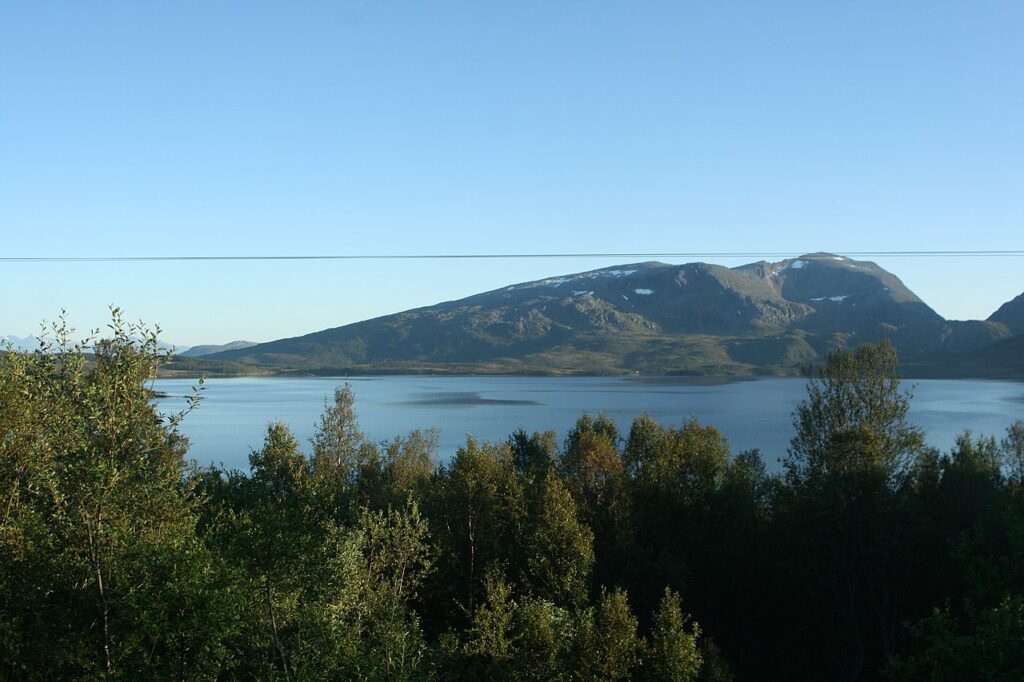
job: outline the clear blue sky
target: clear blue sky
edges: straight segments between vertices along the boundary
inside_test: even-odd
[[[0,230],[3,256],[59,256],[598,251],[835,251],[1024,248],[1024,2],[574,2],[48,2],[0,0]],[[80,329],[105,324],[108,303],[164,328],[167,340],[183,344],[291,336],[543,276],[606,266],[612,262],[580,259],[550,261],[166,264],[0,264],[0,334],[29,335],[64,306]],[[1024,289],[1024,258],[878,259],[947,318],[982,318]]]

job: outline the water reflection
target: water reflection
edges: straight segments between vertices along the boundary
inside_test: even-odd
[[[361,427],[371,441],[387,440],[416,428],[440,428],[440,458],[450,457],[468,434],[488,440],[503,440],[518,427],[532,431],[555,430],[561,439],[583,411],[608,413],[625,433],[634,417],[644,411],[663,424],[677,424],[692,416],[719,429],[728,439],[733,452],[759,447],[771,469],[784,454],[793,432],[791,412],[805,394],[804,379],[727,380],[683,377],[376,377],[244,378],[207,380],[200,408],[186,417],[181,429],[191,440],[190,456],[203,463],[222,462],[231,467],[245,468],[250,450],[261,445],[267,422],[277,420],[287,423],[303,443],[308,443],[326,399],[344,382],[352,383]],[[1019,382],[959,380],[922,380],[913,383],[910,420],[927,431],[930,444],[945,450],[952,446],[955,436],[967,427],[977,433],[1000,435],[1013,420],[1024,418],[1024,393]],[[194,382],[182,379],[159,380],[154,388],[171,396],[158,400],[162,411],[181,410]]]

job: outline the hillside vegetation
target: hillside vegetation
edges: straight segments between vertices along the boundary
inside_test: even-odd
[[[202,359],[281,371],[342,374],[385,372],[583,374],[633,374],[796,375],[806,364],[820,364],[833,348],[890,340],[913,373],[924,375],[1024,376],[1003,363],[986,360],[985,349],[1024,330],[1024,307],[1009,303],[987,321],[945,321],[892,274],[874,264],[827,254],[812,254],[775,263],[760,262],[734,268],[698,263],[676,266],[653,262],[625,265],[517,284],[466,298],[295,337],[207,355]]]
[[[909,397],[899,388],[895,348],[883,343],[830,353],[794,414],[794,433],[783,475],[769,475],[758,451],[734,453],[716,428],[690,419],[668,428],[641,414],[624,434],[606,416],[583,414],[566,436],[518,430],[502,443],[467,441],[446,464],[437,463],[437,434],[425,429],[373,444],[360,433],[351,389],[339,389],[325,408],[307,458],[286,426],[271,422],[247,472],[186,464],[188,444],[177,429],[189,413],[158,415],[146,385],[165,356],[147,332],[126,327],[115,316],[112,339],[97,344],[92,366],[62,331],[44,353],[8,353],[0,367],[0,669],[2,679],[521,680],[753,680],[776,679],[909,680],[1022,679],[1024,670],[1024,421],[1011,425],[1003,439],[965,433],[947,454],[925,448],[923,433],[906,422]]]

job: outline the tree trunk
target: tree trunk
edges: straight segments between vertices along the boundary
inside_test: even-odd
[[[282,645],[279,636],[273,604],[272,593],[271,580],[269,572],[264,574],[265,580],[265,596],[267,609],[272,631],[273,637],[281,659],[283,671],[286,680],[289,680],[289,671],[286,656]]]

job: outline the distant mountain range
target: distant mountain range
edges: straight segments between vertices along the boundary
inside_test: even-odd
[[[630,264],[516,284],[465,298],[286,339],[206,353],[188,367],[215,366],[309,373],[435,372],[458,373],[613,373],[755,375],[795,374],[804,365],[820,362],[832,347],[889,339],[899,348],[907,374],[922,376],[983,376],[1024,378],[1024,294],[1009,302],[985,321],[949,321],[942,318],[892,274],[873,264],[823,252],[772,263],[762,261],[734,268],[700,263],[673,265],[656,262]]]
[[[176,354],[181,357],[200,357],[209,355],[220,352],[245,349],[257,345],[257,343],[248,341],[239,340],[220,345],[215,345],[211,344],[192,346]]]
[[[39,349],[42,343],[54,343],[54,339],[47,336],[33,336],[19,337],[11,335],[0,336],[0,345],[9,344],[14,351],[31,352]],[[172,344],[162,341],[158,341],[157,345],[161,350],[172,351],[181,350]],[[228,346],[215,347],[221,349],[226,349]],[[72,343],[81,341],[81,339],[72,341]],[[134,340],[139,341],[137,337],[133,337]]]
[[[13,350],[26,352],[35,350],[39,347],[40,343],[38,338],[33,336],[21,337],[10,335],[0,336],[0,346],[5,346],[9,345]]]

